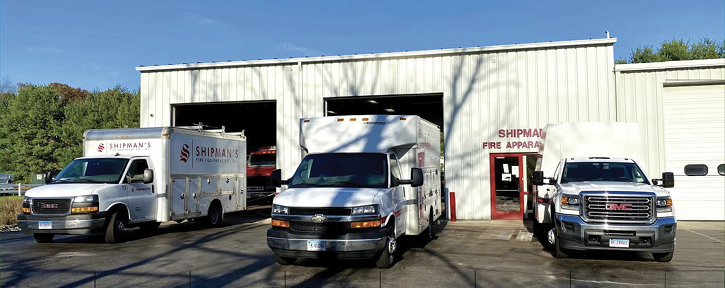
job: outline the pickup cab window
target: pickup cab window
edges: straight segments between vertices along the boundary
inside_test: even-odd
[[[64,168],[54,179],[53,183],[118,183],[122,176],[129,159],[109,158],[88,158],[86,159],[75,159]]]
[[[561,183],[575,182],[596,181],[632,182],[637,183],[650,184],[639,167],[633,163],[613,162],[570,162],[565,164],[562,174]]]
[[[312,154],[308,155],[303,159],[295,173],[290,180],[289,188],[304,187],[350,187],[373,188],[387,188],[387,155],[376,153],[326,153],[324,154]]]

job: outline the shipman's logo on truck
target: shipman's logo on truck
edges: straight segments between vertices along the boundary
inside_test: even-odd
[[[622,204],[608,203],[605,205],[605,209],[608,210],[632,210],[632,204]]]
[[[189,149],[188,151],[189,145],[187,144],[183,144],[181,151],[181,156],[180,160],[186,163],[188,161],[189,153]]]
[[[103,143],[99,144],[98,149],[97,147],[97,152],[103,152],[105,148]]]

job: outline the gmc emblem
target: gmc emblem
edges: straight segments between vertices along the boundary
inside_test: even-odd
[[[43,203],[42,205],[41,203],[41,208],[44,209],[56,209],[58,208],[58,204],[56,203],[47,204],[49,203]]]
[[[608,210],[632,210],[632,204],[620,204],[608,203],[605,205],[605,209]]]

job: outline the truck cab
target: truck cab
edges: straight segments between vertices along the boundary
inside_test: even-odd
[[[106,233],[108,242],[116,242],[122,230],[126,227],[138,226],[144,229],[157,227],[154,176],[153,163],[149,157],[115,156],[95,156],[78,158],[74,160],[52,179],[47,180],[47,185],[29,190],[25,195],[22,212],[18,217],[19,226],[25,233],[32,233],[38,242],[50,242],[56,234],[85,234]],[[111,217],[120,219],[124,217],[127,221],[111,221]]]
[[[247,160],[247,197],[253,198],[266,196],[274,192],[275,188],[271,183],[270,179],[272,171],[276,169],[276,146],[264,146],[258,150],[250,153]]]

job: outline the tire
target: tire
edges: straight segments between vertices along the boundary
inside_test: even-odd
[[[287,265],[291,265],[295,263],[296,258],[283,257],[279,257],[281,256],[275,254],[275,258],[278,264],[285,266]]]
[[[147,223],[142,223],[138,224],[138,227],[144,232],[153,232],[159,227],[161,223],[159,222],[145,222]]]
[[[429,225],[427,229],[420,235],[421,237],[422,242],[424,245],[431,242],[435,237],[435,235],[433,231],[433,211],[432,208],[429,214]]]
[[[671,251],[667,253],[652,253],[654,259],[659,262],[670,262],[672,259],[674,255],[674,250]]]
[[[560,246],[560,241],[557,236],[557,238],[554,245],[554,251],[553,251],[555,259],[556,258],[568,258],[569,255],[567,254],[565,250],[563,250]]]
[[[382,253],[375,263],[377,268],[384,269],[389,269],[394,265],[395,261],[395,252],[397,248],[397,240],[393,237],[395,236],[393,228],[389,228],[386,243]]]
[[[53,238],[54,238],[54,234],[50,233],[34,233],[33,236],[35,239],[37,243],[48,243],[52,242]]]
[[[118,212],[113,212],[106,226],[105,233],[105,239],[106,243],[111,244],[117,243],[121,242],[125,225],[125,220],[123,216]]]
[[[223,221],[223,214],[220,205],[215,202],[209,207],[207,216],[195,219],[196,224],[203,226],[210,227],[214,227],[220,225]]]

